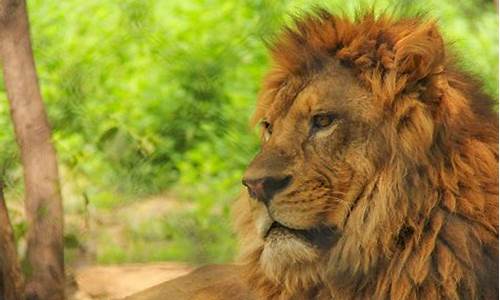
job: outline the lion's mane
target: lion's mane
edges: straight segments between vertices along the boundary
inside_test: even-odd
[[[388,115],[397,116],[399,121],[383,133],[382,147],[372,151],[387,151],[387,162],[381,166],[356,200],[338,242],[329,250],[327,264],[314,266],[307,269],[290,267],[287,274],[282,274],[282,283],[270,279],[260,270],[259,259],[263,247],[254,231],[252,216],[245,203],[247,199],[241,198],[235,209],[237,230],[241,237],[242,259],[246,266],[245,276],[250,287],[258,292],[260,299],[285,299],[305,297],[327,299],[498,299],[498,122],[491,100],[481,92],[477,82],[456,68],[453,57],[447,50],[435,23],[418,17],[397,19],[393,17],[365,14],[353,19],[332,15],[324,10],[297,20],[294,27],[285,29],[270,49],[274,65],[264,82],[260,102],[271,101],[291,75],[314,72],[324,58],[334,58],[350,69]],[[257,105],[256,120],[262,117],[262,105]]]

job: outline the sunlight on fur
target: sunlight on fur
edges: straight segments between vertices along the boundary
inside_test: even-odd
[[[251,196],[242,196],[234,206],[235,224],[241,243],[240,259],[244,266],[247,285],[258,293],[260,299],[498,299],[498,121],[492,100],[483,94],[478,83],[456,67],[434,21],[418,17],[399,19],[389,16],[359,15],[355,20],[320,11],[297,20],[294,26],[285,29],[270,47],[273,66],[264,81],[254,117],[254,123],[262,122],[262,150],[249,165],[243,180]]]

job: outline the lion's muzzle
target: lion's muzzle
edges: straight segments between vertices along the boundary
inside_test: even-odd
[[[243,178],[242,183],[246,186],[251,197],[263,202],[263,203],[267,205],[276,193],[286,188],[290,184],[292,180],[292,176],[289,175],[281,178],[267,177],[255,179],[251,179]]]

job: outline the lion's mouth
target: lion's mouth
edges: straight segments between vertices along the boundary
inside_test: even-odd
[[[300,230],[302,229],[294,229],[286,226],[278,222],[274,221],[269,228],[265,236],[265,240],[266,239],[272,236],[291,235],[300,239],[314,246],[321,248],[330,248],[337,239],[339,234],[334,227],[322,226],[317,227],[310,229]]]

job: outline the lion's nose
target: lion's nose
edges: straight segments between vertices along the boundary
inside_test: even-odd
[[[255,179],[243,178],[242,183],[246,186],[251,197],[263,202],[267,205],[275,194],[287,187],[291,182],[293,176],[287,176],[279,178],[271,177],[267,177]]]

